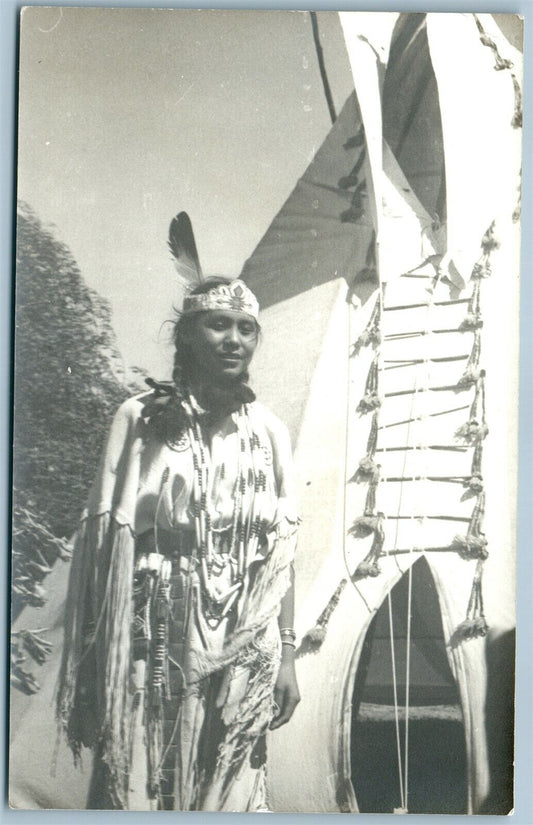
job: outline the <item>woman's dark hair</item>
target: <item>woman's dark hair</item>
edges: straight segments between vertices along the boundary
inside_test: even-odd
[[[193,313],[189,315],[180,315],[174,324],[173,341],[175,350],[174,355],[172,378],[175,386],[180,389],[192,379],[193,375],[194,365],[190,346],[187,341],[200,313]],[[213,276],[207,278],[190,291],[190,295],[204,294],[219,286],[230,284],[233,279],[221,276]],[[249,377],[247,373],[240,376],[240,382],[247,383]],[[260,325],[255,321],[258,335],[260,331]]]

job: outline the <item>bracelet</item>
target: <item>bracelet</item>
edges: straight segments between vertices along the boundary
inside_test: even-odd
[[[282,639],[286,638],[295,641],[296,637],[296,634],[294,629],[289,627],[284,627],[286,628],[280,628],[279,632]]]
[[[296,647],[295,641],[291,641],[283,639],[281,643],[283,645],[289,646],[295,649]]]

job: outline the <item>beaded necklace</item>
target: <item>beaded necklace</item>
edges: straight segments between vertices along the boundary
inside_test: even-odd
[[[205,601],[205,617],[212,624],[216,625],[224,618],[235,603],[243,588],[248,559],[254,557],[267,522],[264,518],[266,494],[266,458],[268,450],[252,427],[249,415],[248,404],[243,404],[233,415],[237,430],[239,455],[233,496],[234,502],[229,539],[229,558],[234,562],[236,569],[230,587],[221,594],[215,591],[213,581],[213,566],[216,562],[214,549],[212,517],[210,511],[212,470],[210,452],[206,447],[198,414],[198,406],[193,396],[189,395],[181,401],[187,419],[187,431],[193,459],[193,484],[191,510],[194,520],[197,553],[199,558],[199,574]]]

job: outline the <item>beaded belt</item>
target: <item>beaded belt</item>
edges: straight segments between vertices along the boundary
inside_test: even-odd
[[[134,607],[133,628],[133,651],[134,659],[148,659],[151,644],[155,644],[154,658],[163,660],[164,654],[167,620],[170,607],[171,591],[171,576],[180,572],[179,559],[190,559],[194,546],[194,533],[187,531],[169,531],[158,528],[157,531],[149,530],[137,537],[135,544],[135,568],[133,584]],[[161,663],[153,663],[158,670]]]

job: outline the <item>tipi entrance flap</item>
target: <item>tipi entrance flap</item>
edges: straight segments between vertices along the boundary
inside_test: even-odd
[[[466,760],[464,731],[457,689],[447,660],[435,584],[426,561],[422,556],[399,580],[389,593],[375,615],[367,632],[358,667],[353,698],[351,739],[352,779],[361,810],[367,812],[389,812],[401,805],[407,787],[407,801],[410,812],[463,812],[466,807]],[[394,649],[391,643],[391,627],[394,634]]]

